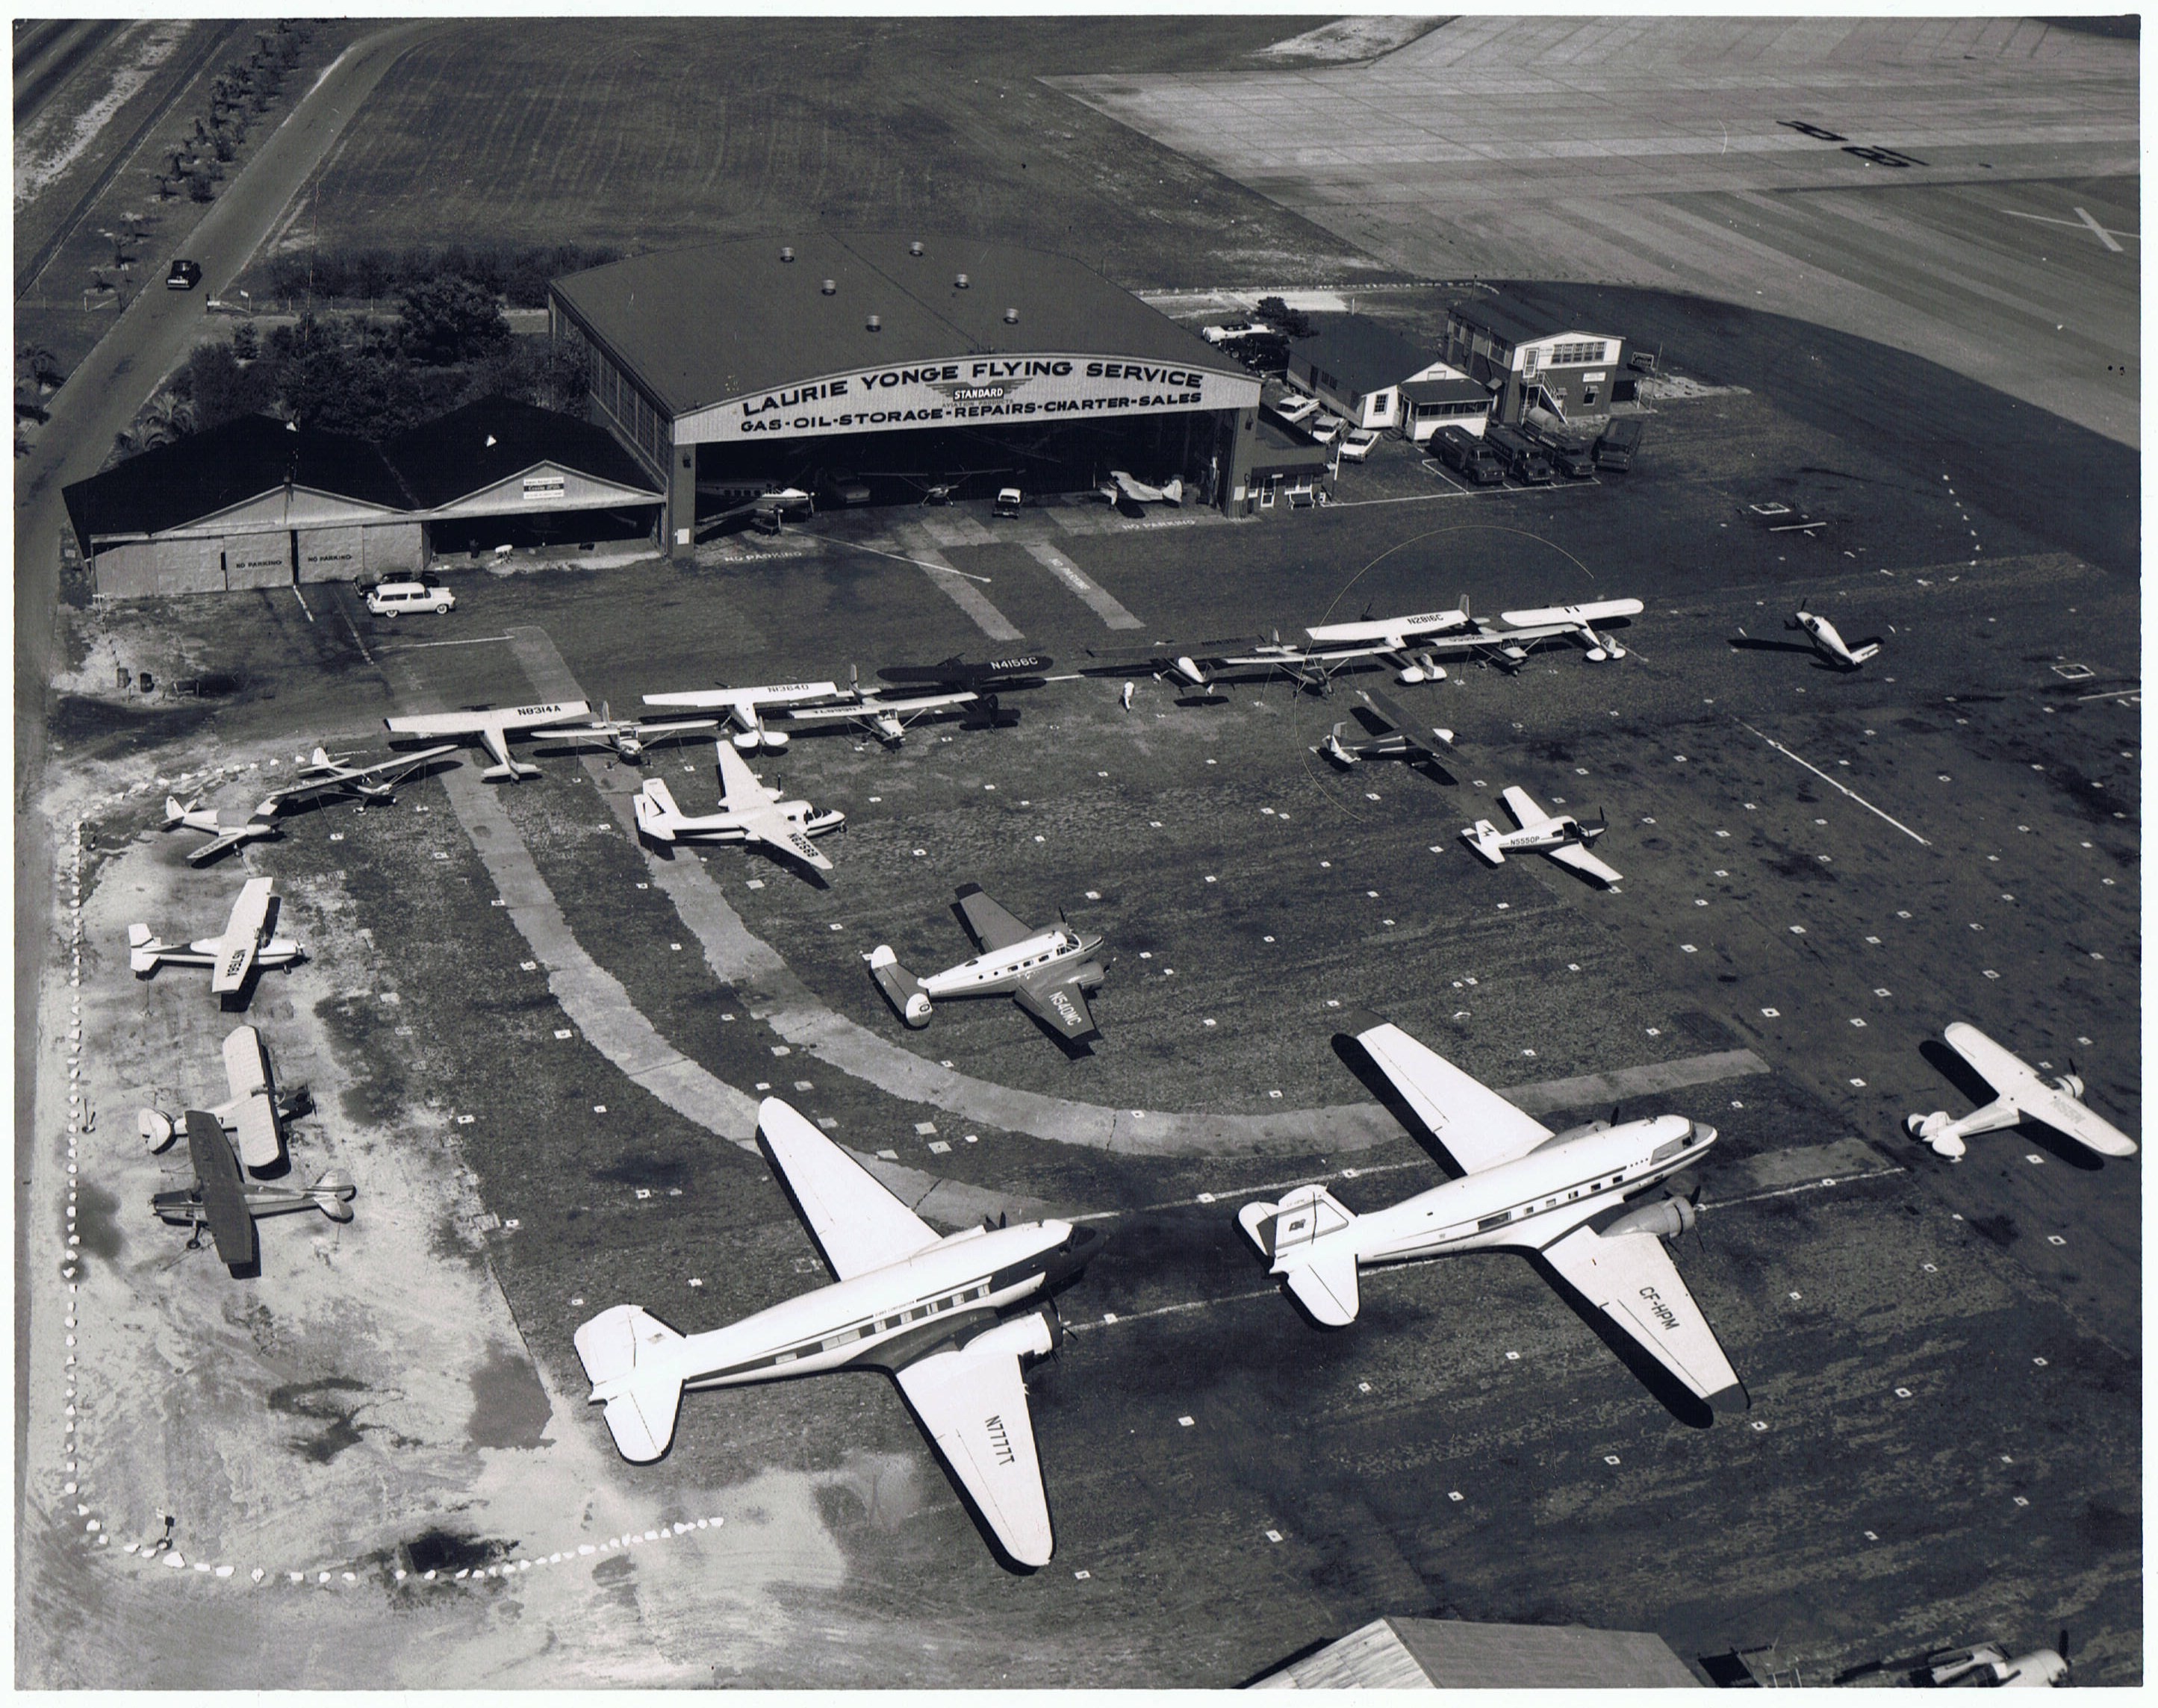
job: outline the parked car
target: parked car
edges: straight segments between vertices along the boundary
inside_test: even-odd
[[[1332,445],[1342,432],[1346,424],[1341,418],[1329,415],[1322,415],[1304,425],[1304,431],[1315,441],[1323,445]]]
[[[1593,454],[1597,468],[1624,472],[1629,467],[1632,457],[1638,452],[1644,426],[1639,416],[1613,418],[1596,442]]]
[[[1252,321],[1237,321],[1201,328],[1201,336],[1212,343],[1247,337],[1271,335],[1274,329],[1262,323]]]
[[[446,588],[418,580],[384,581],[368,590],[364,598],[367,608],[372,614],[395,617],[406,611],[426,611],[440,616],[454,608],[455,595]]]
[[[1277,413],[1284,420],[1294,424],[1300,423],[1320,408],[1318,400],[1308,396],[1296,395],[1283,402],[1277,410]]]
[[[172,261],[165,281],[166,289],[183,291],[192,290],[199,283],[203,276],[200,265],[193,260],[182,258]]]
[[[1485,429],[1484,441],[1503,461],[1508,475],[1524,484],[1538,485],[1549,483],[1554,478],[1551,465],[1541,449],[1516,428],[1495,423]]]
[[[996,496],[993,514],[999,518],[1015,518],[1020,515],[1024,504],[1024,497],[1021,488],[1015,486],[1008,486],[999,489]]]
[[[1505,475],[1505,463],[1496,451],[1485,444],[1481,437],[1458,426],[1448,426],[1433,434],[1429,442],[1432,452],[1446,467],[1469,478],[1476,486],[1502,483]]]
[[[1350,431],[1341,442],[1339,453],[1341,457],[1360,462],[1366,459],[1380,436],[1377,433],[1366,429],[1355,429]]]

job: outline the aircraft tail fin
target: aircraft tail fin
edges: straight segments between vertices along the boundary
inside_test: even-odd
[[[137,923],[129,926],[130,968],[137,975],[146,975],[156,970],[163,945],[146,924]]]
[[[895,952],[888,945],[879,944],[868,958],[873,978],[907,1025],[917,1029],[927,1025],[932,1014],[932,1002],[917,981],[898,961]]]
[[[632,802],[638,831],[656,840],[672,843],[674,839],[676,826],[682,816],[664,782],[656,778],[647,779]]]
[[[1360,1306],[1355,1251],[1352,1241],[1328,1239],[1353,1224],[1356,1216],[1319,1185],[1293,1189],[1279,1204],[1250,1203],[1239,1210],[1236,1220],[1253,1245],[1272,1259],[1272,1273],[1283,1277],[1293,1297],[1315,1320],[1326,1326],[1343,1326],[1355,1320]]]
[[[586,1322],[576,1332],[573,1342],[593,1387],[592,1399],[604,1401],[607,1422],[620,1453],[631,1462],[647,1463],[663,1456],[671,1442],[682,1385],[679,1372],[668,1365],[668,1355],[684,1337],[637,1305],[617,1306]]]
[[[194,803],[190,802],[185,807],[177,801],[177,797],[168,794],[166,803],[165,828],[170,828],[182,822],[188,812],[193,810]]]
[[[349,1222],[353,1217],[352,1200],[356,1195],[356,1186],[349,1174],[341,1169],[330,1169],[317,1179],[309,1195],[328,1219],[340,1223]]]
[[[1478,855],[1494,865],[1504,863],[1505,856],[1500,844],[1500,833],[1490,821],[1479,820],[1475,824],[1462,832],[1463,839]]]

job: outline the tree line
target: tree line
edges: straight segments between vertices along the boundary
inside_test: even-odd
[[[401,297],[432,281],[452,277],[469,281],[516,308],[545,307],[548,283],[555,277],[621,259],[621,251],[612,246],[568,243],[550,245],[466,245],[338,248],[287,253],[270,262],[267,273],[268,295],[293,302],[370,302]]]

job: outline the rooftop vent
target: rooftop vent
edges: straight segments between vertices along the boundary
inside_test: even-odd
[[[795,258],[795,254],[792,246],[782,246],[779,253],[779,257],[782,263],[792,263]]]
[[[970,281],[968,275],[963,271],[955,276],[954,283],[956,288],[963,290],[968,288]]]
[[[910,241],[908,247],[908,252],[911,256],[919,257],[924,254],[923,245],[920,240]]]
[[[867,317],[866,327],[868,331],[874,333],[880,330],[880,317],[875,314],[871,314]]]
[[[822,281],[821,288],[822,293],[829,296],[836,293],[837,285],[835,279],[827,278]]]
[[[1019,312],[1016,307],[1008,307],[1004,312],[1004,320],[1008,324],[1017,324],[1019,320]]]

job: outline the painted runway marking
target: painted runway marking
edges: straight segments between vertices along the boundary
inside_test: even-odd
[[[2083,207],[2077,206],[2073,209],[2082,222],[2093,232],[2109,251],[2115,253],[2123,253],[2121,245],[2109,231],[2098,222]]]
[[[506,634],[489,637],[403,644],[384,648],[385,655],[414,650],[509,642],[510,637]]]
[[[1923,846],[1932,847],[1928,840],[1876,807],[1828,773],[1820,770],[1789,749],[1741,720],[1742,725],[1773,748],[1829,783],[1847,797]]]
[[[1138,629],[1145,625],[1105,590],[1086,575],[1071,560],[1046,541],[1028,542],[1022,549],[1045,566],[1113,629]]]
[[[2109,250],[2120,253],[2119,244],[2109,240],[2118,235],[2140,242],[2140,234],[2123,230],[2116,233],[2104,228],[2083,209],[2078,207],[2073,210],[2080,217],[2074,221],[2008,209],[1999,209],[2008,215],[2040,223],[2047,223],[2073,229],[2079,224],[2086,225],[2096,234]]]

